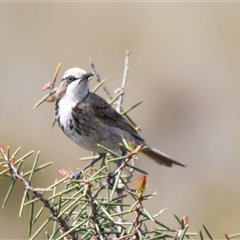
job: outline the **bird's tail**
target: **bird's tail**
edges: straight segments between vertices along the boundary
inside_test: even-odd
[[[146,145],[147,146],[143,148],[142,153],[154,160],[159,164],[164,165],[168,167],[172,167],[172,165],[176,165],[184,167],[186,167],[187,166],[182,163],[178,162],[174,160],[170,157],[162,152],[150,146]]]

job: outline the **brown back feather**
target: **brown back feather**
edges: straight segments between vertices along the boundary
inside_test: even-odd
[[[100,120],[104,123],[117,127],[128,132],[138,139],[142,142],[144,142],[144,141],[138,133],[130,123],[120,114],[110,105],[102,98],[99,96],[93,93],[89,93],[89,94],[85,101],[87,101],[92,108],[93,108],[95,113],[99,120]]]

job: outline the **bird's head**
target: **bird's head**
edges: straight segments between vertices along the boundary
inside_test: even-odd
[[[95,75],[91,72],[86,72],[85,70],[78,68],[72,68],[67,70],[64,74],[58,91],[57,96],[59,98],[63,97],[66,93],[67,97],[68,97],[74,101],[80,101],[84,98],[85,98],[89,91],[88,83],[88,79]]]

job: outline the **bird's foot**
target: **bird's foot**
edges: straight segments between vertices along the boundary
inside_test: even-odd
[[[70,176],[70,180],[78,180],[82,178],[82,173],[83,172],[79,171],[75,173]]]

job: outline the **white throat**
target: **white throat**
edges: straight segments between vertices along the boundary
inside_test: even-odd
[[[80,80],[76,80],[69,84],[69,87],[68,85],[67,90],[65,96],[63,98],[65,97],[66,98],[71,102],[78,102],[83,100],[87,95],[89,90],[88,87],[88,80],[84,80],[80,82]]]

